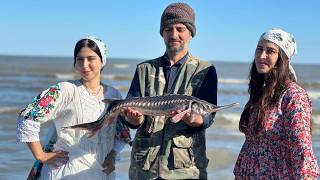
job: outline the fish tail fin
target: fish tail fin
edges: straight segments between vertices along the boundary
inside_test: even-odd
[[[104,118],[100,118],[102,119],[93,122],[81,124],[76,125],[62,128],[65,129],[80,129],[87,130],[89,134],[89,137],[91,137],[95,135],[103,126],[104,122]]]
[[[231,104],[230,104],[222,106],[217,106],[214,108],[209,110],[210,113],[211,111],[211,113],[219,111],[225,109],[233,107],[237,107],[241,104],[237,103],[233,103]]]

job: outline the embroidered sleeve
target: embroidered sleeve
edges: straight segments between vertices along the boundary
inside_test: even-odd
[[[39,141],[40,124],[45,122],[51,119],[54,115],[55,110],[57,107],[58,100],[60,93],[60,89],[59,84],[57,84],[44,91],[32,100],[32,101],[19,115],[17,120],[16,137],[19,142],[30,142]]]
[[[287,158],[292,166],[291,172],[294,177],[314,178],[318,177],[319,173],[319,168],[316,161],[312,148],[311,135],[310,125],[311,117],[312,110],[311,103],[306,92],[301,89],[295,89],[294,91],[288,92],[284,99],[286,103],[284,116],[285,120],[285,128],[288,136],[286,144],[288,148]]]

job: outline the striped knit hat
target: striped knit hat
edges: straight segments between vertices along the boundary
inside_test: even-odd
[[[192,37],[194,37],[196,33],[195,20],[195,14],[193,10],[188,4],[184,3],[172,3],[165,9],[161,17],[160,32],[161,36],[163,35],[163,31],[166,26],[170,24],[181,23],[185,25],[191,33]]]

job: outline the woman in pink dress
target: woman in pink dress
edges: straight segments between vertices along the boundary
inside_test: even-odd
[[[234,169],[235,179],[317,179],[319,176],[319,168],[312,148],[311,135],[311,123],[312,105],[309,97],[305,90],[297,83],[297,79],[294,71],[290,63],[291,59],[296,52],[296,42],[292,35],[280,29],[272,29],[262,34],[259,39],[250,73],[249,91],[250,97],[241,115],[239,126],[239,130],[245,134],[245,141],[243,145]]]

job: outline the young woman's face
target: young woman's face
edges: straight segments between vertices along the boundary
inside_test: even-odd
[[[259,41],[255,51],[255,65],[259,74],[267,75],[275,66],[277,62],[279,55],[279,48],[276,44],[266,40],[261,40],[263,41]]]
[[[89,48],[87,47],[83,47],[79,52],[76,57],[76,61],[75,66],[76,69],[80,74],[83,80],[88,81],[95,80],[93,79],[99,78],[100,80],[100,72],[102,67],[101,58],[93,51]]]

